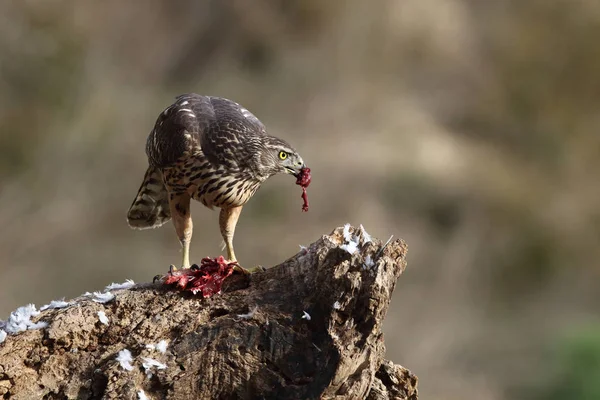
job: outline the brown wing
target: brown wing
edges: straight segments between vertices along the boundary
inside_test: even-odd
[[[207,129],[200,137],[201,149],[212,164],[224,166],[229,169],[242,169],[247,167],[250,161],[260,148],[260,137],[267,135],[264,125],[250,112],[236,103],[227,99],[215,97],[209,97],[215,114],[215,119],[211,121]]]
[[[185,155],[193,153],[196,148],[200,149],[200,133],[205,130],[215,118],[214,111],[208,97],[191,94],[178,97],[175,103],[165,109],[158,117],[154,127],[147,139],[146,152],[151,166],[160,167],[169,166]]]
[[[223,98],[203,96],[195,94],[185,94],[177,97],[176,102],[165,110],[158,118],[153,130],[148,137],[146,150],[151,166],[164,167],[170,165],[187,154],[192,154],[201,150],[213,164],[235,169],[245,168],[246,164],[258,145],[258,137],[266,134],[265,127],[255,116],[235,102]]]

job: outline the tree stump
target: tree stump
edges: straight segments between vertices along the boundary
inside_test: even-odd
[[[47,322],[49,326],[8,336],[0,346],[0,394],[6,399],[215,399],[417,399],[417,378],[406,369],[385,360],[382,326],[396,281],[405,268],[406,245],[401,239],[386,243],[372,239],[360,228],[345,227],[334,230],[281,264],[250,276],[232,275],[225,282],[222,293],[206,299],[160,284],[142,284],[113,292],[115,298],[105,303],[94,302],[89,295],[74,299],[67,308],[44,310],[33,320]],[[132,354],[131,366],[116,359],[125,348]],[[153,346],[162,341],[164,348]]]

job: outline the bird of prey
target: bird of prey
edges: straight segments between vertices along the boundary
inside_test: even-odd
[[[175,102],[161,113],[147,139],[146,149],[149,165],[140,188],[127,214],[128,224],[135,229],[155,228],[172,219],[183,250],[181,268],[190,268],[189,250],[193,227],[190,211],[190,199],[195,199],[211,209],[220,207],[219,224],[229,260],[237,261],[233,245],[235,228],[243,206],[254,194],[265,180],[278,173],[291,174],[299,179],[305,166],[303,159],[293,147],[283,140],[267,134],[265,126],[249,111],[233,101],[223,98],[192,94],[179,95]],[[249,272],[240,267],[243,272]]]

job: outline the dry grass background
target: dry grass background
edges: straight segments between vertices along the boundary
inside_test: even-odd
[[[144,142],[159,112],[178,94],[190,91],[233,98],[254,112],[271,132],[293,143],[313,170],[310,213],[301,213],[300,190],[289,177],[276,177],[265,184],[244,210],[236,234],[236,252],[245,265],[273,265],[294,254],[299,246],[344,223],[363,224],[370,233],[385,240],[392,233],[409,243],[409,268],[399,282],[385,328],[389,358],[418,374],[423,399],[484,399],[531,398],[522,391],[547,374],[545,351],[563,333],[599,320],[600,186],[600,139],[598,111],[600,104],[600,7],[595,0],[518,1],[435,0],[415,1],[154,0],[145,2],[30,0],[0,3],[0,318],[26,302],[41,304],[63,296],[70,297],[127,278],[145,282],[180,258],[172,226],[142,232],[129,230],[124,217],[146,170]],[[220,254],[217,214],[197,205],[193,209],[195,227],[191,258]]]

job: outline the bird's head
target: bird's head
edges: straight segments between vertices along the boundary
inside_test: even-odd
[[[299,175],[301,170],[305,165],[303,160],[296,150],[283,140],[266,135],[263,139],[263,150],[260,156],[260,174],[267,177],[280,173],[285,173],[290,174],[296,177]]]

